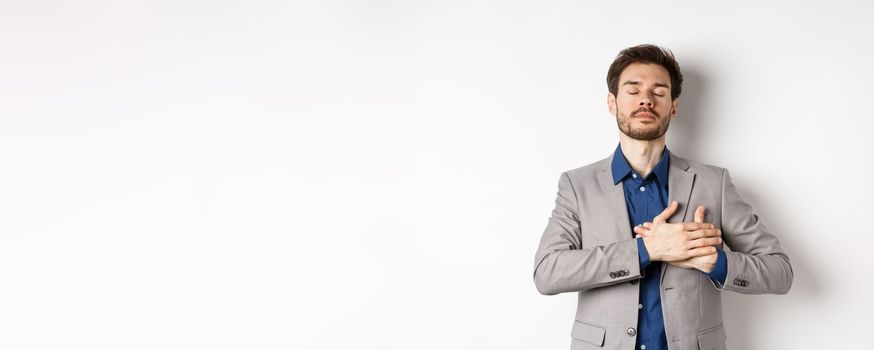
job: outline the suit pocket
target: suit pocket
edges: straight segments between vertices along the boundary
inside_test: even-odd
[[[603,346],[605,337],[605,330],[604,328],[579,321],[575,321],[572,330],[572,338],[575,340],[587,342],[599,346]]]
[[[714,350],[725,349],[725,342],[727,338],[723,323],[721,323],[717,326],[709,329],[702,332],[697,335],[698,342],[700,350]]]

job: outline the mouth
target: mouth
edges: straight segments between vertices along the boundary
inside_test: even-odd
[[[654,114],[648,112],[642,111],[640,112],[638,112],[633,115],[636,118],[644,119],[649,120],[654,120],[656,119]]]

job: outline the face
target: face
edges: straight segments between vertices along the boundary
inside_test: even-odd
[[[612,114],[616,117],[618,126],[622,133],[633,139],[647,141],[655,140],[665,135],[671,119],[676,116],[678,100],[671,100],[671,81],[670,76],[666,69],[660,65],[635,63],[628,66],[619,76],[617,95],[608,92],[608,106]]]

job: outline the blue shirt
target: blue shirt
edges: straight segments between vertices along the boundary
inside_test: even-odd
[[[626,204],[632,236],[634,236],[633,227],[648,221],[652,222],[655,216],[661,213],[667,206],[669,194],[668,189],[668,181],[670,157],[666,146],[658,165],[644,178],[631,168],[618,145],[614,153],[611,166],[614,184],[623,183]],[[659,291],[661,266],[662,262],[650,260],[642,239],[637,239],[638,251],[642,277],[639,290],[638,321],[636,344],[635,349],[668,350]],[[719,249],[716,267],[707,275],[716,283],[723,286],[727,273],[725,253]]]

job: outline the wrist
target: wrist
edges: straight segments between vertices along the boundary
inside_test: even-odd
[[[716,267],[717,259],[718,258],[717,254],[713,254],[712,256],[707,256],[708,259],[706,264],[700,270],[706,274],[713,272]]]
[[[656,249],[654,249],[654,244],[651,237],[643,237],[642,240],[645,248],[649,257],[650,261],[661,261],[661,255],[657,253]]]

